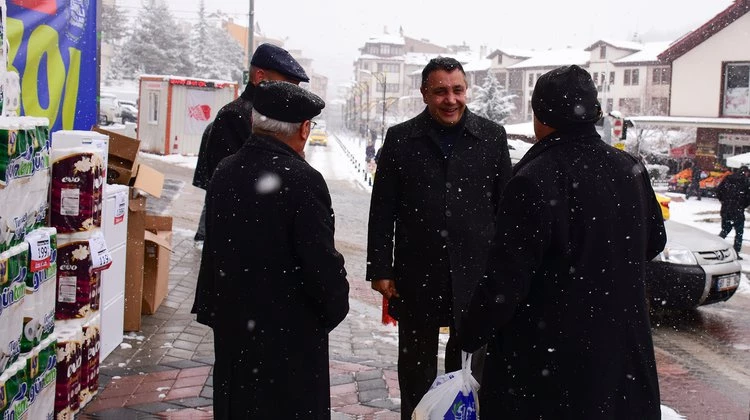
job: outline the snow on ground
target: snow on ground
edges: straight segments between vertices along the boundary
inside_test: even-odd
[[[188,156],[176,154],[164,155],[153,154],[144,152],[139,152],[149,158],[186,168],[195,169],[197,164],[197,156]]]

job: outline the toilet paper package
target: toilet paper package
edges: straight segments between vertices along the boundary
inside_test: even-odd
[[[11,176],[13,163],[17,161],[19,155],[18,138],[18,131],[20,127],[20,122],[18,118],[0,117],[0,186],[4,186],[8,184],[12,178]]]
[[[58,233],[71,233],[90,230],[101,226],[102,193],[104,181],[103,174],[103,160],[100,150],[93,145],[59,149],[54,148],[52,152],[52,160],[50,222],[51,226],[57,228]]]
[[[25,280],[28,255],[28,246],[20,245],[0,254],[0,373],[18,359],[21,349],[21,340],[23,329],[23,308],[25,296]]]
[[[57,368],[55,394],[55,417],[60,418],[72,418],[79,411],[80,405],[79,397],[81,390],[81,367],[83,356],[83,333],[80,327],[68,324],[64,322],[57,324],[55,333],[57,337],[56,348]]]
[[[35,352],[38,359],[36,372],[32,377],[32,384],[29,388],[28,393],[29,407],[27,414],[27,419],[50,419],[54,417],[55,401],[55,393],[57,369],[56,364],[56,338],[52,336],[43,340]]]

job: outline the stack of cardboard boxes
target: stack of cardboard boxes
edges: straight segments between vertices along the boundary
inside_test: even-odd
[[[99,127],[93,130],[110,136],[107,175],[107,183],[129,185],[127,248],[127,257],[125,285],[124,331],[139,331],[141,326],[141,314],[154,314],[168,292],[171,245],[172,218],[168,216],[151,215],[146,213],[146,201],[148,196],[160,198],[165,176],[152,168],[137,161],[140,141]]]

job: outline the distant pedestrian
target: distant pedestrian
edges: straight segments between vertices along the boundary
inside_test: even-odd
[[[440,327],[451,327],[445,354],[445,371],[461,369],[460,349],[456,340],[456,321],[467,305],[470,293],[483,272],[501,193],[510,175],[511,167],[505,131],[502,126],[476,115],[466,108],[466,78],[461,64],[453,58],[440,57],[432,60],[423,68],[421,90],[427,108],[421,114],[388,130],[379,160],[373,188],[368,226],[367,281],[388,300],[388,314],[398,320],[399,336],[398,372],[401,397],[401,419],[410,419],[414,409],[437,375],[438,340]]]
[[[734,247],[739,259],[743,259],[739,255],[741,251],[743,238],[745,219],[745,208],[750,205],[750,182],[748,178],[750,171],[747,167],[743,166],[724,178],[717,188],[716,195],[721,203],[721,208],[720,212],[721,220],[721,228],[720,237],[725,238],[733,228],[735,230]]]
[[[301,65],[285,50],[277,46],[265,43],[258,46],[251,59],[250,80],[240,97],[222,107],[218,112],[209,135],[201,144],[198,160],[197,169],[201,168],[203,178],[209,180],[221,160],[237,151],[251,135],[251,112],[255,88],[263,80],[279,80],[297,84],[310,81]],[[196,240],[201,239],[196,235]]]
[[[458,331],[464,351],[472,351],[489,342],[479,398],[482,419],[660,419],[660,395],[644,285],[645,265],[664,248],[666,237],[661,213],[645,167],[632,156],[602,142],[594,123],[602,116],[596,87],[588,71],[574,65],[555,69],[538,78],[533,92],[534,130],[538,141],[513,168],[513,175],[503,193],[488,268],[473,295],[468,311]]]
[[[252,114],[254,119],[252,139],[220,163],[209,184],[207,196],[206,233],[193,312],[197,314],[197,321],[213,328],[215,355],[213,379],[214,419],[330,419],[330,399],[328,335],[345,317],[348,311],[348,285],[343,256],[334,248],[334,215],[328,189],[322,175],[308,164],[302,156],[311,128],[311,119],[321,113],[324,101],[307,90],[286,82],[262,82],[256,89]]]
[[[702,171],[698,165],[696,160],[692,163],[691,178],[690,184],[687,186],[685,198],[688,199],[692,195],[696,196],[697,200],[701,200],[700,182],[703,178],[702,175]]]

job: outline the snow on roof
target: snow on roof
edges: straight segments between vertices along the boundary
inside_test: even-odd
[[[631,50],[636,51],[640,51],[644,46],[642,43],[633,41],[628,41],[608,39],[601,39],[585,49],[590,51],[593,47],[600,43],[605,43],[619,49]]]
[[[533,57],[508,67],[510,69],[521,69],[543,67],[555,67],[574,64],[583,66],[587,65],[588,61],[590,57],[590,53],[582,49],[568,48],[563,49],[540,51]]]
[[[389,34],[379,34],[381,35],[374,36],[368,39],[366,43],[377,43],[382,44],[401,45],[405,45],[405,40],[401,35]]]
[[[424,66],[433,58],[437,57],[441,54],[433,53],[423,53],[409,52],[404,55],[404,60],[405,64],[410,65],[420,65]]]
[[[530,58],[535,56],[539,51],[523,49],[519,48],[502,48],[494,51],[496,52],[500,52],[507,56],[517,58]]]
[[[476,60],[469,62],[463,66],[465,72],[475,72],[486,71],[490,68],[492,64],[492,60],[484,58],[482,59]]]
[[[666,42],[653,42],[642,44],[642,48],[639,52],[634,53],[615,61],[615,63],[623,63],[646,62],[658,62],[658,56],[670,46],[670,42]]]

